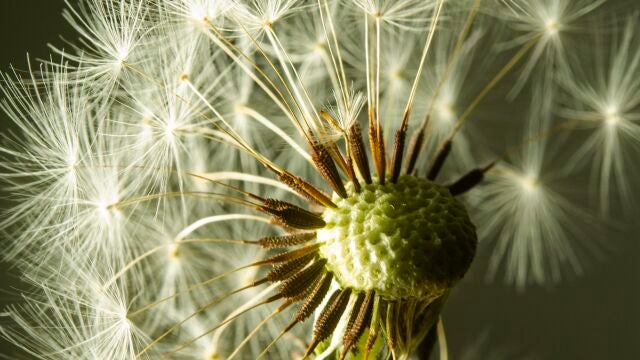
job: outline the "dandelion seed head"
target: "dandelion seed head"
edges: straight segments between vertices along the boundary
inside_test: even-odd
[[[612,190],[631,199],[630,175],[640,133],[637,22],[632,19],[605,49],[583,51],[572,35],[590,36],[583,23],[604,1],[504,0],[494,6],[475,1],[301,0],[180,0],[176,1],[82,0],[64,13],[81,38],[68,53],[53,49],[62,59],[48,62],[25,79],[4,75],[2,108],[17,125],[18,135],[1,146],[0,177],[17,199],[0,228],[15,228],[15,240],[8,257],[24,261],[23,271],[37,291],[8,313],[16,327],[1,332],[36,357],[122,360],[160,357],[186,359],[257,358],[269,341],[277,339],[266,358],[281,358],[314,353],[320,358],[384,348],[397,358],[407,358],[437,323],[451,287],[461,280],[474,257],[476,233],[490,250],[487,277],[502,278],[518,288],[560,282],[568,272],[581,273],[586,224],[596,224],[588,206],[578,206],[557,181],[570,176],[580,186],[585,166],[595,168],[600,203],[612,204]],[[378,325],[379,344],[366,349],[366,330]],[[519,106],[523,93],[531,98],[531,108]],[[426,278],[438,281],[416,288]],[[532,92],[519,93],[526,84]]]

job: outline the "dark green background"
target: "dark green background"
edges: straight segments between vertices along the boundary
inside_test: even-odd
[[[611,244],[611,251],[604,255],[604,260],[590,263],[584,277],[565,281],[562,285],[549,288],[532,288],[520,294],[511,287],[497,283],[488,284],[484,281],[482,272],[485,267],[480,257],[463,283],[456,290],[447,307],[445,321],[453,360],[461,353],[458,349],[479,345],[472,359],[495,359],[496,354],[503,354],[502,359],[521,359],[526,354],[532,354],[534,359],[640,359],[640,225],[631,221],[626,229],[610,232],[606,243]],[[63,0],[0,0],[0,69],[6,71],[12,63],[19,69],[26,69],[26,51],[33,58],[48,57],[47,42],[63,45],[60,35],[72,40],[76,36],[60,15],[63,7]],[[3,306],[17,299],[16,287],[19,283],[6,263],[0,267],[0,302]],[[11,359],[17,358],[14,348],[0,341],[0,357]],[[11,127],[4,115],[0,113],[0,131],[4,132]],[[1,239],[4,245],[7,239]],[[7,322],[0,318],[2,324]]]

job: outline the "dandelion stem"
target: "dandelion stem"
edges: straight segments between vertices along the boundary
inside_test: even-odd
[[[437,327],[437,333],[439,352],[440,356],[440,360],[448,360],[449,356],[448,355],[448,349],[445,331],[442,318],[440,315],[438,320]]]

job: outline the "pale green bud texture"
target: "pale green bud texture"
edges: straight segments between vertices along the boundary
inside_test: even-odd
[[[338,206],[334,209],[329,208],[322,214],[327,226],[318,232],[318,240],[324,243],[319,251],[328,261],[327,265],[343,287],[350,287],[357,291],[375,290],[378,295],[391,300],[405,298],[425,298],[438,296],[453,286],[463,277],[470,265],[475,253],[477,238],[475,229],[464,206],[450,194],[447,189],[428,180],[409,176],[403,176],[395,183],[364,185],[360,192],[354,192],[351,183],[348,188],[349,197],[345,199],[335,196],[333,200]]]

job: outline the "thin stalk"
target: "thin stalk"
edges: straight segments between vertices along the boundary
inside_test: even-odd
[[[468,118],[484,98],[525,55],[539,40],[541,37],[540,35],[533,38],[522,46],[495,76],[476,97],[463,113],[457,121],[449,137],[452,138],[457,133]]]
[[[308,162],[312,162],[311,157],[299,144],[288,135],[284,131],[269,120],[264,116],[255,110],[249,107],[243,106],[237,110],[241,111],[239,112],[246,114],[266,127],[286,142]]]
[[[406,133],[408,129],[408,125],[412,110],[418,85],[421,77],[424,66],[438,23],[444,2],[444,0],[440,0],[437,7],[434,11],[435,13],[422,53],[419,66],[415,76],[409,97],[404,111],[401,125],[396,134],[394,141],[394,146],[392,155],[391,172],[391,182],[396,182],[400,173],[405,143]]]

